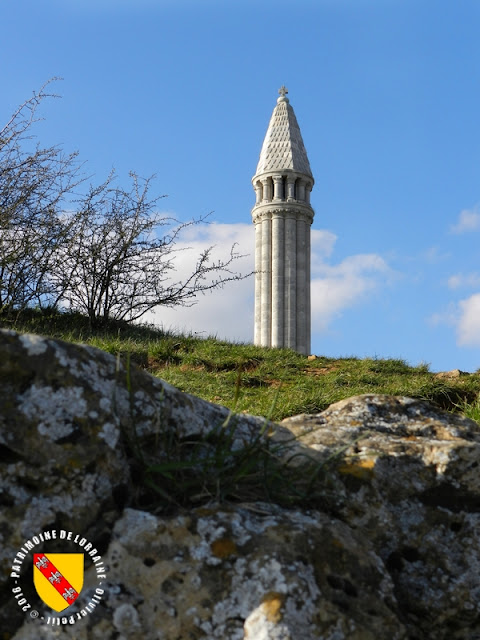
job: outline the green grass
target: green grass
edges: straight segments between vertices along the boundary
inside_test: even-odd
[[[264,349],[248,344],[229,343],[210,338],[174,334],[146,326],[111,323],[106,327],[94,330],[90,328],[87,319],[77,314],[30,311],[17,317],[0,317],[0,326],[24,332],[38,333],[74,342],[83,342],[97,347],[115,355],[129,356],[136,365],[184,391],[225,406],[234,411],[263,416],[269,415],[275,402],[271,418],[274,422],[299,413],[315,413],[324,410],[332,403],[354,395],[369,393],[400,395],[427,399],[450,411],[462,412],[476,420],[480,420],[480,377],[479,373],[452,379],[440,379],[424,365],[413,367],[401,360],[395,359],[342,357],[336,358],[319,357],[312,361],[288,349]]]
[[[480,373],[450,379],[440,379],[424,365],[413,367],[398,359],[344,357],[340,358],[318,357],[312,361],[290,350],[263,349],[246,344],[236,344],[189,335],[178,335],[146,326],[131,326],[125,323],[114,323],[92,330],[87,319],[77,314],[30,311],[17,316],[0,316],[0,327],[36,333],[95,346],[136,365],[187,392],[231,408],[232,415],[225,425],[214,425],[208,436],[184,441],[169,432],[147,452],[136,449],[133,433],[125,434],[131,455],[136,491],[132,504],[164,513],[183,507],[205,505],[212,501],[247,502],[266,501],[288,507],[295,506],[320,507],[334,513],[339,496],[330,466],[338,464],[349,444],[340,451],[330,452],[325,462],[320,464],[308,459],[295,469],[285,463],[289,443],[276,444],[261,434],[242,449],[233,451],[231,445],[235,432],[236,415],[243,412],[266,417],[265,425],[296,414],[320,412],[334,402],[363,393],[403,395],[430,400],[450,411],[462,413],[480,422]]]

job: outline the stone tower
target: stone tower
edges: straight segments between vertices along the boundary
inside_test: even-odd
[[[314,214],[309,200],[314,181],[299,127],[293,110],[286,95],[289,91],[282,86],[265,137],[255,175],[252,180],[256,195],[256,203],[252,210],[252,218],[255,225],[255,328],[254,343],[258,346],[291,348],[302,354],[310,354],[311,328],[310,273],[310,229]]]

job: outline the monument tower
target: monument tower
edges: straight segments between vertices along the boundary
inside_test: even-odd
[[[293,110],[286,95],[289,91],[282,85],[265,137],[255,175],[252,180],[256,195],[256,202],[251,212],[255,228],[255,328],[254,343],[258,346],[291,348],[302,354],[310,354],[311,330],[310,272],[310,229],[314,214],[309,200],[314,181],[299,127]]]

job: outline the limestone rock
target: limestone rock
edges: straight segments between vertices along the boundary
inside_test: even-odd
[[[308,479],[313,470],[320,481],[307,507],[288,509],[258,501],[206,505],[160,512],[154,505],[140,507],[136,501],[143,479],[135,465],[135,451],[150,461],[158,454],[158,432],[189,440],[201,435],[212,434],[229,418],[228,410],[187,395],[135,368],[127,369],[112,356],[88,347],[0,331],[0,539],[1,585],[0,626],[3,640],[53,639],[96,640],[169,640],[205,638],[276,640],[472,640],[480,637],[480,427],[473,421],[440,410],[425,402],[408,398],[366,395],[339,402],[316,416],[295,416],[262,435],[284,446],[285,474],[301,472]],[[54,527],[78,531],[96,543],[108,567],[105,602],[80,623],[53,628],[22,613],[11,593],[10,567],[15,553],[26,538]],[[236,418],[232,449],[239,450],[264,431],[265,420],[243,415]],[[94,567],[87,568],[85,592],[90,589]],[[25,581],[33,569],[25,563]]]
[[[132,367],[128,370],[112,356],[94,348],[28,335],[19,336],[13,332],[0,331],[0,378],[2,390],[0,397],[0,446],[6,475],[2,479],[1,491],[3,508],[0,522],[13,536],[12,541],[15,546],[24,538],[53,523],[60,517],[65,526],[71,528],[98,526],[99,514],[119,512],[130,497],[132,487],[128,452],[134,445],[133,441],[174,430],[179,438],[203,434],[224,422],[229,414],[228,410],[180,392],[166,383]],[[245,416],[238,428],[233,446],[238,447],[264,424],[264,420]],[[13,532],[9,523],[17,512],[22,512],[22,525]],[[0,549],[0,565],[10,555],[11,550],[2,545]]]
[[[0,334],[0,505],[0,566],[4,576],[8,575],[13,557],[24,541],[39,532],[59,526],[66,530],[79,531],[105,549],[114,523],[136,491],[132,478],[132,448],[143,439],[145,456],[149,456],[152,438],[173,431],[180,438],[205,433],[226,420],[230,411],[184,393],[134,367],[126,369],[116,358],[97,349],[3,330]],[[237,448],[264,424],[264,420],[245,416],[232,445]],[[0,608],[0,630],[6,630],[18,613],[17,608],[4,619]]]
[[[330,459],[328,472],[335,487],[335,514],[370,540],[391,575],[400,609],[408,612],[409,621],[419,638],[473,638],[473,628],[480,635],[480,479],[478,471],[480,460],[480,427],[469,419],[443,411],[424,401],[401,397],[366,395],[348,399],[332,405],[324,412],[315,416],[298,416],[282,422],[311,447],[313,456],[320,462]]]
[[[435,378],[440,379],[456,379],[470,375],[468,372],[464,372],[458,369],[453,369],[453,370],[441,372],[435,374]]]

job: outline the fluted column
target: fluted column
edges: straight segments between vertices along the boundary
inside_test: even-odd
[[[294,201],[295,197],[295,177],[288,174],[287,179],[287,190],[286,199],[289,203],[290,202]]]
[[[269,201],[272,199],[271,188],[271,180],[268,178],[264,178],[261,180],[263,187],[263,201]]]
[[[271,347],[284,347],[284,294],[285,272],[285,222],[284,217],[281,212],[274,212],[272,216],[272,328]]]
[[[261,346],[271,347],[271,314],[272,310],[271,305],[272,297],[271,278],[272,274],[271,270],[272,250],[271,225],[271,214],[266,214],[262,219],[262,248],[261,263],[262,267],[261,282]]]
[[[299,178],[297,182],[297,194],[296,199],[301,201],[305,201],[305,190],[306,182],[303,178]]]
[[[306,251],[305,249],[306,257],[306,306],[306,355],[309,355],[311,351],[311,222],[307,222],[306,227]]]
[[[262,311],[261,307],[262,295],[262,274],[261,270],[262,266],[262,223],[258,219],[255,223],[255,292],[254,315],[254,345],[261,345],[261,327]]]
[[[296,217],[288,212],[285,219],[285,338],[284,342],[285,346],[294,349],[296,348]]]
[[[273,200],[275,201],[279,201],[283,200],[284,195],[283,194],[283,179],[282,175],[274,175],[273,178],[274,191]]]
[[[306,291],[307,285],[307,259],[306,222],[304,217],[299,217],[297,221],[296,232],[297,230],[296,247],[297,258],[296,269],[296,323],[297,327],[296,344],[296,350],[305,355],[307,351],[307,329],[306,325],[307,311],[307,295]]]
[[[311,191],[313,186],[312,183],[307,183],[305,190],[305,199],[306,203],[310,205],[310,197]]]
[[[263,190],[261,183],[256,183],[254,189],[255,189],[256,199],[256,205],[260,204],[262,200]]]

